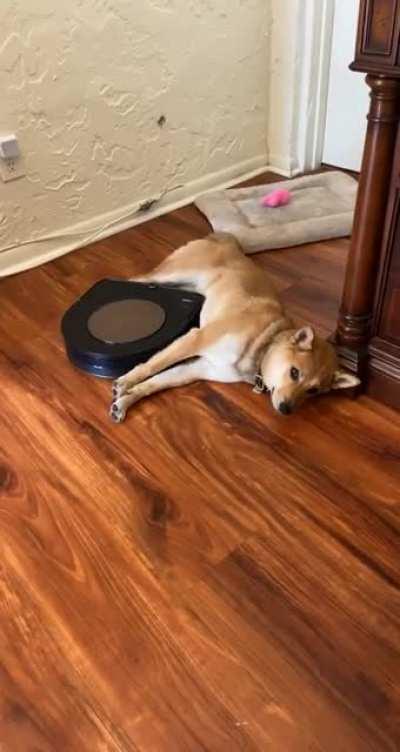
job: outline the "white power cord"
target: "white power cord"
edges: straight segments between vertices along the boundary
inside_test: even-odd
[[[125,213],[105,224],[93,232],[87,239],[87,243],[94,242],[98,236],[108,229],[125,219],[139,215],[148,211],[166,195],[184,186],[180,184],[166,189],[157,196],[151,199],[138,203],[137,208]],[[19,247],[46,242],[54,240],[60,240],[64,238],[70,238],[86,236],[88,231],[78,231],[59,233],[22,241],[2,248],[0,248],[0,253],[14,250]]]

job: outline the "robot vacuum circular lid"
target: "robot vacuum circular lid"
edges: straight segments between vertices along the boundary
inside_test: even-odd
[[[111,344],[119,344],[137,341],[155,334],[163,325],[166,319],[165,309],[157,303],[149,300],[128,298],[103,304],[88,317],[87,326],[92,336],[101,341]]]

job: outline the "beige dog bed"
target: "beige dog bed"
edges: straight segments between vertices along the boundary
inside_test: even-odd
[[[236,237],[248,253],[291,246],[333,238],[347,236],[351,233],[357,186],[356,180],[343,172],[333,171],[293,179],[277,183],[238,189],[232,189],[207,193],[197,198],[195,204],[207,218],[215,231],[230,232]],[[286,188],[292,192],[292,200],[287,206],[274,208],[266,208],[260,205],[260,199],[266,194],[278,188]]]

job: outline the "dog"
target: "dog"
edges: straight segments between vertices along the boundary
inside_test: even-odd
[[[208,380],[226,383],[245,382],[252,385],[257,392],[268,391],[274,409],[286,417],[307,398],[332,390],[355,387],[361,382],[356,376],[339,369],[336,353],[332,345],[317,336],[311,326],[296,327],[285,311],[266,272],[245,256],[237,240],[229,234],[215,233],[203,239],[194,240],[176,250],[152,272],[135,279],[140,282],[179,287],[201,293],[205,298],[200,317],[200,325],[174,341],[167,347],[114,382],[110,416],[115,423],[123,421],[129,408],[143,398],[162,390],[189,384],[199,380]]]

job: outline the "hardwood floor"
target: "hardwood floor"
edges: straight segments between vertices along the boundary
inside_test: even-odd
[[[206,221],[190,206],[18,276],[1,281],[0,354],[1,445],[0,478],[0,752],[203,752],[393,752],[400,748],[400,514],[400,415],[364,397],[355,401],[336,395],[311,402],[288,420],[273,413],[264,397],[257,396],[245,385],[200,384],[156,396],[132,409],[125,423],[117,427],[108,420],[110,384],[75,371],[66,361],[59,329],[61,313],[101,276],[127,276],[149,269],[175,246],[208,231]],[[328,335],[336,319],[348,243],[347,239],[258,255],[257,263],[268,267],[292,314]]]

